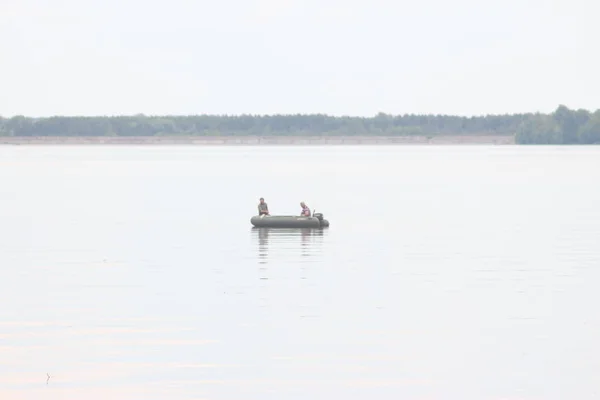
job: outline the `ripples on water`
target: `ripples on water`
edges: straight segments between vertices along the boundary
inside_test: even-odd
[[[258,257],[261,264],[268,264],[269,257],[269,253],[275,254],[275,260],[284,260],[286,256],[291,262],[300,262],[313,263],[318,262],[318,256],[322,252],[323,236],[327,233],[328,229],[288,229],[260,228],[252,227],[253,240],[257,243],[259,248]],[[302,257],[313,257],[310,259],[305,259]]]
[[[449,147],[237,148],[159,147],[21,147],[0,150],[0,399],[330,399],[334,398],[512,400],[598,399],[600,317],[596,311],[600,273],[600,159],[597,149]],[[324,230],[251,228],[249,221],[259,196],[265,196],[273,213],[295,213],[302,199],[333,223]]]

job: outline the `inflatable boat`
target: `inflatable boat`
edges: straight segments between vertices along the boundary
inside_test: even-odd
[[[258,227],[281,228],[323,228],[329,226],[329,221],[323,218],[323,215],[319,213],[314,213],[312,217],[299,216],[275,215],[271,216],[269,215],[253,216],[250,221],[253,226]]]

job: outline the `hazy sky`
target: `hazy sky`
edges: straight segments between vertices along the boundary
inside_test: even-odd
[[[6,117],[18,114],[33,116],[66,115],[158,114],[325,113],[336,115],[372,115],[380,111],[394,114],[411,113],[444,113],[465,115],[538,111],[551,112],[561,103],[571,108],[600,109],[600,3],[592,0],[455,0],[387,1],[329,0],[144,0],[0,0],[0,115]]]

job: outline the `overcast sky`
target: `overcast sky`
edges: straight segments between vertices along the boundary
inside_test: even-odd
[[[319,113],[369,116],[378,113],[436,113],[468,115],[538,111],[551,112],[561,103],[571,108],[600,109],[600,3],[590,0],[422,0],[418,1],[386,0],[169,0],[0,0],[0,115],[7,117],[19,114],[31,116],[70,115],[159,114],[230,114]]]

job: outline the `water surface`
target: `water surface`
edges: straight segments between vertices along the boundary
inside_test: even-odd
[[[334,398],[421,399],[599,399],[600,318],[593,305],[600,303],[600,148],[424,146],[289,147],[17,146],[0,148],[0,399],[330,399]],[[253,229],[249,221],[262,195],[274,214],[297,214],[302,200],[330,220],[331,227],[323,231]]]

